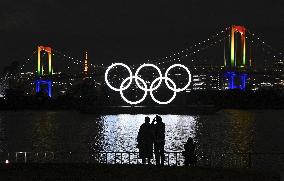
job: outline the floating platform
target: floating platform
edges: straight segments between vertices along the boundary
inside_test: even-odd
[[[176,115],[174,114],[183,115],[187,115],[208,114],[213,114],[219,111],[221,109],[213,105],[189,105],[185,106],[116,106],[90,107],[85,107],[79,110],[84,113],[99,114],[109,114],[113,115],[120,114],[160,114],[164,115],[169,114]]]

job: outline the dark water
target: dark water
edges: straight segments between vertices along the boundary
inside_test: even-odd
[[[145,115],[112,115],[98,116],[68,111],[23,111],[15,112],[10,111],[6,112],[0,112],[0,151],[8,152],[23,151],[41,152],[42,151],[70,151],[89,152],[93,150],[98,151],[137,151],[136,146],[136,138],[139,127],[144,121]],[[284,110],[247,111],[241,110],[224,110],[212,115],[199,115],[195,116],[185,115],[161,115],[166,125],[166,151],[182,151],[184,143],[189,136],[192,136],[197,144],[197,151],[199,155],[206,155],[214,153],[260,152],[284,152],[284,146],[283,142],[284,132]],[[156,115],[147,115],[152,119]]]

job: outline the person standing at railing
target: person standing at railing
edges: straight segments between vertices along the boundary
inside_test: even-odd
[[[143,123],[140,127],[138,134],[137,140],[138,144],[137,146],[139,150],[139,158],[143,159],[142,160],[142,163],[145,164],[147,159],[148,164],[150,164],[153,157],[153,134],[152,127],[150,123],[150,119],[149,117],[145,117],[145,123]]]
[[[183,150],[182,154],[184,157],[184,165],[187,166],[195,166],[197,161],[197,158],[195,154],[195,144],[192,138],[190,136],[184,146],[184,152]]]
[[[162,119],[160,116],[156,115],[157,116],[153,119],[152,124],[154,135],[154,150],[156,162],[156,165],[164,165],[165,156],[164,154],[165,136],[165,125],[162,121]],[[155,123],[156,121],[156,125]]]

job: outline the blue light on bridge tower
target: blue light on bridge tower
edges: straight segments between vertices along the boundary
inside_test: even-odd
[[[225,75],[228,80],[228,89],[236,89],[245,90],[246,88],[247,78],[247,74],[245,73],[239,73],[232,71],[227,71]]]
[[[46,93],[47,93],[47,94],[50,98],[52,95],[52,81],[50,80],[37,80],[35,81],[36,89],[36,93],[38,93],[42,91]],[[47,85],[47,87],[45,88],[40,87],[45,85]]]
[[[246,89],[247,78],[247,74],[243,73],[241,75],[240,73],[241,79],[241,88],[239,89],[244,90]]]
[[[228,72],[227,71],[226,76],[228,79],[228,88],[231,89],[235,89],[234,78],[236,74],[234,73],[236,72]]]
[[[251,61],[247,63],[247,57],[248,59],[247,52],[247,43],[246,39],[247,33],[247,29],[243,26],[239,26],[233,25],[232,27],[231,25],[231,30],[229,33],[229,50],[230,50],[229,54],[229,58],[226,58],[226,43],[224,43],[224,66],[226,67],[224,77],[228,82],[228,89],[236,89],[245,90],[247,85],[248,75],[249,74],[245,73],[251,65]],[[230,63],[225,61],[230,60]]]
[[[47,94],[50,98],[52,95],[52,82],[53,81],[49,80],[52,75],[53,70],[52,65],[52,47],[38,46],[38,53],[37,62],[38,64],[37,69],[37,73],[35,77],[36,81],[35,80],[36,89],[36,93],[43,92]],[[48,53],[48,71],[44,71],[44,69],[41,58],[41,52],[43,51],[47,53]],[[48,79],[47,79],[43,76],[48,76]]]

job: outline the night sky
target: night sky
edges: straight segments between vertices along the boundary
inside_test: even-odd
[[[119,60],[125,60],[129,62],[143,62],[150,57],[158,57],[167,55],[170,51],[185,48],[195,42],[206,38],[213,33],[218,31],[232,24],[239,24],[247,26],[250,30],[258,34],[269,44],[279,50],[283,51],[283,44],[284,36],[283,34],[284,22],[283,0],[257,1],[202,0],[172,1],[161,0],[143,1],[125,0],[107,1],[83,0],[79,1],[39,0],[23,0],[19,1],[7,0],[1,0],[0,5],[0,39],[1,57],[0,70],[14,60],[22,60],[27,58],[35,47],[39,44],[52,46],[61,51],[78,58],[83,58],[83,50],[88,49],[90,56],[90,61],[95,64],[104,62],[109,63]]]

